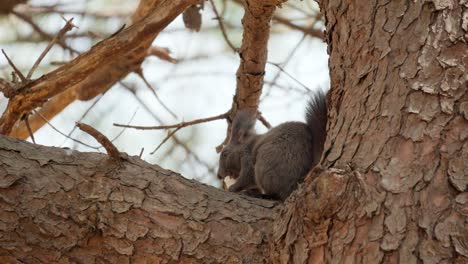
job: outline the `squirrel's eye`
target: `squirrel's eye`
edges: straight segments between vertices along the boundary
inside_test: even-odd
[[[222,157],[226,157],[227,155],[227,153],[226,152],[222,152],[221,155]]]

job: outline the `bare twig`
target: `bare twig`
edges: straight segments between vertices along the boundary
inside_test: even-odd
[[[11,14],[12,13],[16,16],[24,21],[30,25],[33,29],[35,31],[43,38],[49,40],[50,40],[54,38],[49,34],[41,29],[32,19],[32,18],[22,13],[12,10]],[[76,54],[79,54],[79,52],[66,44],[64,40],[59,40],[58,43],[62,48]]]
[[[38,6],[32,5],[27,5],[19,10],[23,12],[29,14],[38,14],[42,15],[52,13],[56,14],[69,15],[83,16],[92,17],[99,19],[107,19],[111,17],[114,18],[125,18],[132,14],[131,13],[124,11],[108,9],[104,10],[94,11],[87,10],[83,11],[77,10],[66,10],[62,7],[58,5],[42,5]]]
[[[33,112],[40,117],[54,130],[63,136],[66,137],[71,140],[77,143],[95,150],[99,150],[100,147],[96,147],[85,143],[81,141],[68,136],[64,133],[62,132],[54,126],[40,113],[34,110],[31,112]]]
[[[164,152],[160,153],[159,156],[158,164],[164,164],[165,161],[171,159],[172,157],[172,155],[179,146],[177,143],[174,143],[167,147]],[[190,156],[190,152],[185,152],[186,157],[187,156]],[[173,135],[173,139],[175,136],[176,135]],[[185,160],[187,160],[186,158]]]
[[[302,32],[306,35],[317,38],[321,39],[325,38],[324,37],[322,30],[314,29],[315,22],[319,21],[320,20],[316,18],[316,20],[310,26],[306,27],[299,26],[293,23],[288,19],[282,17],[276,14],[273,18],[274,21],[282,24],[292,29],[297,30]]]
[[[25,123],[28,130],[30,136],[33,143],[36,144],[35,137],[34,139],[34,134],[31,129],[28,119],[28,116],[26,116],[24,120]]]
[[[219,115],[211,117],[199,119],[194,120],[186,122],[182,122],[177,124],[172,125],[152,126],[142,126],[126,125],[114,123],[113,126],[132,128],[142,130],[152,130],[177,128],[178,129],[184,127],[193,125],[212,121],[221,119],[225,119],[228,115],[228,113],[224,113]]]
[[[173,63],[177,63],[178,61],[178,60],[170,56],[170,50],[167,48],[153,46],[148,49],[148,55],[153,56],[155,56],[162,60],[167,61]]]
[[[301,86],[306,90],[309,92],[311,92],[311,89],[301,82],[294,77],[286,71],[284,70],[282,66],[276,63],[271,62],[267,62],[267,63],[272,65],[276,67],[282,72],[284,73],[290,78]]]
[[[82,115],[78,120],[77,122],[81,122],[88,114],[97,104],[103,97],[104,93],[103,95],[97,98],[91,105]],[[71,135],[73,134],[77,127],[75,125],[71,131],[70,131],[65,139],[60,146],[62,146]]]
[[[292,29],[300,31],[309,36],[318,38],[323,39],[323,34],[321,30],[315,29],[313,28],[316,22],[320,20],[320,14],[316,16],[315,15],[315,20],[309,27],[305,27],[297,25],[293,23],[288,19],[282,17],[278,15],[273,15],[272,20],[276,22],[284,25]],[[243,4],[243,0],[233,0],[233,2],[234,2],[241,5]],[[299,11],[303,12],[305,11],[291,5],[287,5],[294,8]]]
[[[124,128],[110,141],[113,142],[119,138],[123,133],[126,129],[127,128]],[[130,119],[127,123],[127,125],[130,124],[133,120],[138,110],[138,108],[137,108],[132,115]]]
[[[258,112],[258,116],[257,118],[266,128],[271,129],[272,126],[271,125],[264,117],[261,112]]]
[[[77,122],[76,125],[78,128],[87,133],[96,139],[106,150],[109,156],[109,159],[115,162],[120,162],[120,154],[117,148],[113,145],[111,141],[96,129],[86,124]]]
[[[288,63],[289,63],[299,48],[306,38],[306,36],[304,33],[302,37],[290,52],[287,57],[282,64],[284,68]],[[265,93],[265,97],[267,97],[270,93],[272,89],[271,88],[276,85],[277,82],[282,72],[281,70],[277,72],[272,80],[270,86],[269,84],[270,89]]]
[[[172,21],[189,6],[194,4],[196,0],[176,0],[172,1],[151,1],[151,8],[146,8],[149,3],[142,0],[133,17],[134,23],[129,28],[125,29],[116,36],[99,42],[94,45],[85,53],[75,58],[69,63],[50,72],[27,85],[27,92],[23,92],[21,97],[17,96],[10,99],[6,110],[0,118],[0,134],[10,134],[20,118],[34,109],[41,106],[59,94],[66,94],[67,101],[60,104],[59,111],[77,99],[90,99],[110,88],[115,83],[141,64],[146,54],[146,50],[151,44],[156,36]],[[33,122],[30,127],[34,130]],[[125,60],[118,60],[125,56]],[[23,122],[19,123],[24,126]]]
[[[263,82],[270,87],[272,87],[274,86],[284,90],[288,92],[290,91],[294,91],[294,92],[302,95],[304,94],[308,94],[308,92],[303,89],[298,88],[294,85],[288,85],[288,86],[277,83],[279,82],[274,83],[271,81],[266,80],[268,81]],[[266,92],[263,99],[262,100],[268,96],[269,96],[271,89],[270,89],[266,91]]]
[[[172,137],[172,139],[176,145],[182,147],[187,154],[194,158],[195,161],[201,165],[207,168],[207,169],[211,174],[215,175],[216,173],[214,167],[209,164],[205,161],[203,160],[195,153],[183,142],[174,134]],[[135,89],[133,89],[127,84],[123,82],[119,82],[126,90],[130,92],[145,110],[146,112],[152,116],[154,120],[160,123],[162,123],[162,121],[150,108],[135,92]]]
[[[74,27],[75,27],[72,22],[74,18],[70,18],[72,19],[67,20],[65,25],[54,37],[50,42],[46,48],[41,54],[36,61],[33,66],[28,73],[26,78],[29,80],[36,69],[39,65],[40,63],[46,55],[50,50],[57,40],[61,39],[64,35]]]
[[[183,127],[179,127],[174,130],[168,133],[168,134],[164,140],[149,154],[153,155],[169,138],[170,138],[179,130]]]
[[[145,77],[141,68],[137,71],[136,70],[137,75],[143,80],[146,86],[152,93],[155,97],[156,99],[171,116],[177,119],[178,118],[176,114],[166,106],[164,102],[160,99],[155,90],[153,86],[149,83]]]
[[[222,18],[219,14],[219,13],[213,0],[209,0],[211,4],[213,12],[214,12],[216,16],[216,20],[218,21],[219,27],[226,42],[231,49],[236,53],[238,53],[238,47],[237,49],[231,41],[230,41],[223,23]]]
[[[3,54],[7,60],[10,65],[13,69],[16,75],[20,78],[22,83],[24,84],[27,83],[27,80],[25,76],[19,70],[14,64],[8,56],[3,49],[1,50]]]

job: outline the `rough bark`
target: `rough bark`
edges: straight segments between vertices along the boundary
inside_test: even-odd
[[[362,187],[358,177],[349,177],[341,170],[313,171],[301,190],[289,199],[286,208],[277,202],[252,198],[217,189],[186,179],[175,173],[147,163],[136,157],[129,157],[122,153],[122,163],[109,162],[107,155],[96,153],[82,153],[70,150],[36,145],[0,135],[0,263],[57,263],[93,263],[97,262],[126,263],[264,263],[279,262],[278,257],[288,262],[307,258],[307,245],[323,245],[327,240],[326,232],[329,221],[323,221],[336,213],[345,204],[350,205],[361,196]],[[302,235],[306,238],[299,246],[293,244]],[[277,244],[286,246],[280,251],[276,251]],[[292,259],[283,259],[290,255]]]
[[[467,66],[468,62],[467,43],[467,1],[349,1],[331,0],[320,1],[321,9],[325,14],[330,60],[331,83],[329,132],[322,164],[326,167],[350,168],[360,173],[371,187],[368,198],[369,203],[361,205],[343,215],[334,217],[328,230],[329,240],[325,247],[323,262],[339,263],[468,263],[467,193],[468,175]]]
[[[0,263],[15,263],[19,261],[27,263],[98,263],[265,263],[268,255],[266,239],[270,237],[271,223],[276,217],[275,202],[242,197],[186,179],[175,173],[147,163],[135,157],[124,157],[121,167],[108,162],[107,155],[95,153],[81,153],[67,149],[53,148],[34,145],[0,135]]]
[[[246,0],[244,3],[244,15],[242,19],[243,31],[242,45],[239,51],[240,63],[237,73],[237,79],[236,94],[233,103],[233,115],[237,109],[251,109],[256,112],[263,85],[263,81],[265,72],[265,66],[267,59],[267,47],[270,30],[270,23],[277,6],[264,4],[263,2]]]
[[[239,51],[240,63],[236,75],[236,91],[227,121],[228,121],[227,135],[230,135],[231,122],[234,118],[238,110],[245,109],[255,114],[257,113],[258,107],[263,86],[268,50],[268,43],[270,32],[270,24],[277,6],[286,1],[285,0],[269,1],[241,0],[237,2],[244,5],[244,15],[242,19],[243,31],[242,43]],[[228,136],[223,143],[217,147],[217,152],[221,152],[222,145],[228,141]]]

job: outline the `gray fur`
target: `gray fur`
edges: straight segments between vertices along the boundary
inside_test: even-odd
[[[230,188],[229,191],[236,192],[245,191],[257,187],[265,197],[276,199],[285,200],[303,179],[306,175],[320,160],[325,139],[327,117],[326,98],[324,92],[318,92],[310,99],[306,113],[306,123],[298,122],[288,122],[278,125],[262,135],[257,135],[252,131],[255,120],[253,115],[242,111],[234,118],[229,142],[222,151],[219,164],[218,177],[223,178],[229,175],[237,180]]]

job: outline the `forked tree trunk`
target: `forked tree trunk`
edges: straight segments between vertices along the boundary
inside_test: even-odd
[[[125,157],[120,167],[107,162],[104,155],[37,146],[0,136],[0,263],[28,262],[99,263],[433,263],[468,263],[467,192],[468,176],[468,99],[466,70],[468,58],[466,43],[468,22],[467,1],[390,1],[380,2],[350,1],[320,1],[321,8],[325,15],[330,57],[331,91],[329,98],[329,131],[321,168],[311,172],[302,186],[282,205],[228,193],[187,180],[173,173],[131,157]]]

